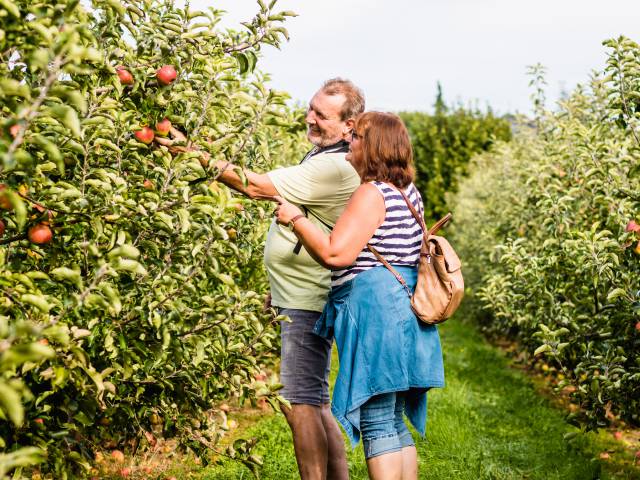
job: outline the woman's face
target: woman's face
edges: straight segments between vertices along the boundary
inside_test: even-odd
[[[356,171],[360,174],[361,172],[362,161],[363,151],[363,141],[362,132],[358,132],[355,128],[352,131],[352,138],[350,143],[350,147],[349,151],[346,156],[346,160],[350,162]]]

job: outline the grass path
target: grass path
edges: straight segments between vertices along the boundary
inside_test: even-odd
[[[429,393],[429,415],[426,438],[417,440],[420,479],[488,479],[495,480],[518,479],[640,479],[640,473],[623,466],[604,464],[596,458],[603,449],[612,447],[603,435],[580,435],[570,443],[563,440],[563,435],[573,429],[564,422],[563,413],[550,406],[548,401],[537,394],[530,380],[518,371],[509,367],[507,360],[502,353],[486,343],[473,327],[454,319],[440,328],[445,358],[446,387]],[[257,453],[263,456],[265,463],[260,478],[271,480],[298,479],[298,475],[289,431],[282,415],[267,415],[246,430],[245,436],[260,438]],[[245,467],[230,462],[203,471],[196,477],[201,480],[236,480],[253,478]],[[366,479],[367,475],[361,446],[348,453],[351,479]]]

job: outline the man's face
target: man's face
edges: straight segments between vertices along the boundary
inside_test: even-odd
[[[332,145],[344,139],[349,130],[345,121],[341,121],[341,111],[346,99],[344,95],[340,94],[336,95],[327,95],[319,90],[313,97],[310,102],[305,120],[308,128],[307,132],[307,136],[310,142],[319,147],[324,147]]]

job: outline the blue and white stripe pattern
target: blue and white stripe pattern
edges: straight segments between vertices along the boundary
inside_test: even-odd
[[[386,212],[385,219],[375,232],[369,243],[392,265],[414,266],[418,263],[423,235],[422,229],[412,214],[402,196],[397,190],[382,182],[374,181],[370,183],[376,187],[384,197]],[[354,278],[357,274],[382,264],[365,246],[353,264],[348,267],[332,271],[331,287],[336,287]],[[411,183],[404,191],[420,215],[424,215],[424,209],[422,199],[415,185]]]

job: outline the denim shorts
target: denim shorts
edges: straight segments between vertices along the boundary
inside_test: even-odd
[[[411,435],[404,421],[403,414],[405,402],[405,392],[391,392],[371,397],[367,402],[360,407],[360,430],[362,435],[365,458],[369,459],[380,455],[399,451],[403,448],[415,445]]]
[[[321,313],[313,311],[283,308],[279,310],[279,314],[288,316],[292,322],[281,321],[281,351],[280,380],[284,387],[279,393],[292,404],[302,404],[318,406],[330,403],[329,390],[329,378],[332,341],[315,334],[313,330]]]

